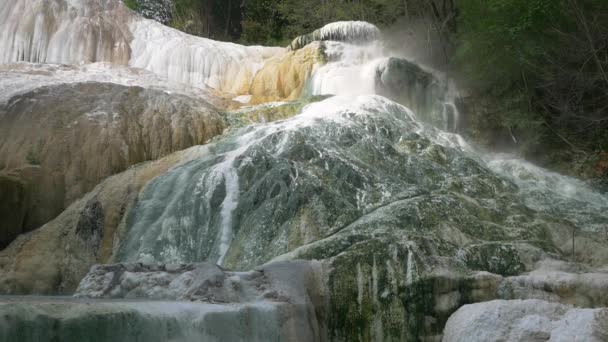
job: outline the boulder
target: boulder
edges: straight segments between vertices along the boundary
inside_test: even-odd
[[[508,301],[499,300],[488,302],[466,305],[461,308],[449,318],[444,331],[443,342],[470,342],[503,341],[507,342],[524,341],[580,341],[599,342],[608,340],[608,308],[592,309],[578,309],[570,306],[538,300],[516,300]]]
[[[19,202],[18,208],[0,216],[0,233],[5,236],[3,245],[10,242],[17,232],[22,232],[37,228],[56,216],[76,200],[91,190],[104,179],[135,164],[156,159],[191,146],[203,144],[213,137],[222,133],[225,123],[212,104],[187,92],[170,93],[146,80],[153,77],[125,68],[96,67],[56,67],[15,65],[3,67],[0,73],[7,77],[0,86],[4,101],[0,101],[0,169],[12,175],[10,179],[19,179],[8,184],[4,176],[3,186],[7,189],[1,193],[7,198],[3,204],[9,206]],[[112,77],[98,78],[94,72],[106,71],[116,78],[123,76],[139,81],[121,81],[132,85],[113,83]]]

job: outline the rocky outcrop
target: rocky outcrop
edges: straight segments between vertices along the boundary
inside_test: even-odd
[[[159,301],[107,301],[73,300],[62,298],[45,298],[38,301],[0,299],[0,341],[38,342],[67,341],[92,342],[130,342],[134,341],[161,342],[171,341],[180,342],[203,341],[217,342],[228,341],[242,342],[289,341],[323,341],[310,335],[309,326],[301,325],[307,319],[306,312],[294,310],[295,305],[287,303],[204,304],[193,302]]]
[[[116,260],[127,262],[153,260],[163,263],[213,261],[233,269],[246,270],[272,260],[320,259],[326,262],[329,305],[328,330],[338,340],[411,339],[440,336],[446,321],[458,307],[471,302],[498,298],[500,285],[507,279],[535,269],[537,262],[552,256],[568,255],[568,250],[556,248],[550,231],[556,227],[576,224],[525,206],[514,184],[495,174],[457,136],[437,131],[416,121],[407,109],[383,98],[373,96],[351,97],[338,96],[305,107],[302,113],[285,121],[246,128],[218,141],[211,149],[217,153],[176,168],[152,181],[144,190],[130,212]],[[596,249],[606,244],[599,240]],[[549,209],[553,202],[545,202]]]
[[[327,291],[327,315],[324,320],[329,336],[337,340],[369,340],[439,338],[450,315],[463,304],[494,299],[523,291],[506,291],[507,285],[535,270],[540,260],[569,256],[551,230],[578,228],[579,235],[598,236],[587,221],[569,213],[566,220],[555,215],[552,206],[570,201],[580,204],[583,198],[575,199],[551,192],[535,210],[522,203],[526,193],[504,175],[495,172],[459,137],[422,124],[404,107],[379,96],[337,96],[305,106],[300,114],[286,120],[235,129],[212,143],[138,166],[110,178],[44,228],[21,237],[0,255],[0,285],[4,293],[71,293],[94,263],[119,262],[144,265],[212,262],[243,272],[270,261],[319,260],[323,265],[323,278]],[[93,290],[127,296],[150,292],[157,275],[168,287],[176,278],[169,273],[127,279],[108,269],[92,283],[109,285],[109,290]],[[256,112],[252,118],[246,111],[230,115],[251,120],[263,112]],[[605,248],[605,242],[596,238],[594,249]],[[153,286],[164,296],[174,290]],[[81,289],[94,289],[81,282]],[[579,298],[569,295],[560,298]]]
[[[583,265],[566,263],[547,260],[539,264],[538,268],[531,272],[506,278],[502,281],[498,289],[498,296],[502,299],[537,299],[550,302],[568,304],[580,307],[593,308],[608,307],[608,272],[587,267]]]
[[[107,177],[125,170],[132,165],[162,157],[173,152],[206,142],[223,131],[225,124],[215,107],[202,99],[186,93],[170,93],[161,88],[144,87],[98,81],[94,75],[87,74],[92,68],[73,69],[16,65],[14,69],[6,68],[4,72],[8,79],[3,81],[2,96],[7,100],[0,103],[0,169],[11,175],[12,183],[4,181],[3,204],[20,208],[0,217],[0,224],[3,234],[15,238],[15,233],[34,229],[49,221]],[[61,73],[72,74],[73,80],[65,79]],[[47,74],[31,76],[28,72],[36,71]],[[102,69],[113,73],[113,68]],[[117,69],[128,75],[127,70]],[[17,89],[9,88],[16,85]]]
[[[169,81],[197,87],[209,86],[223,92],[238,95],[246,95],[256,73],[267,59],[285,51],[281,48],[240,45],[215,41],[190,35],[165,26],[153,20],[144,19],[129,9],[119,0],[15,0],[0,4],[0,54],[0,63],[24,62],[66,64],[75,65],[98,62],[105,62],[145,69]]]
[[[171,154],[158,160],[139,164],[102,182],[90,192],[70,206],[56,218],[47,223],[37,230],[21,236],[7,248],[0,252],[0,294],[69,294],[74,292],[80,281],[94,264],[111,262],[112,258],[124,237],[128,214],[136,202],[141,191],[152,180],[175,167],[209,155],[216,145],[212,144],[207,146],[198,146]],[[234,128],[259,122],[268,122],[291,117],[308,104],[324,98],[313,98],[308,100],[279,106],[259,106],[227,114],[228,124]],[[15,208],[23,208],[20,203],[9,207],[11,216],[5,217],[17,217]],[[11,202],[7,201],[2,203],[8,206]]]
[[[540,300],[516,300],[512,301],[494,301],[463,306],[447,321],[443,342],[462,342],[503,341],[507,342],[524,341],[580,341],[599,342],[608,340],[608,309],[578,309],[565,305],[545,302]]]
[[[295,38],[289,46],[289,50],[298,50],[313,42],[326,41],[337,41],[353,43],[360,43],[360,44],[378,40],[381,36],[380,30],[374,25],[367,22],[359,21],[344,21],[331,23],[306,35]]]
[[[603,270],[592,269],[584,265],[549,259],[542,259],[532,272],[525,272],[519,275],[507,277],[485,275],[486,279],[492,279],[484,289],[485,298],[468,298],[468,303],[478,303],[463,306],[450,317],[443,333],[443,341],[526,341],[530,340],[559,341],[581,340],[588,341],[604,341],[608,335],[608,326],[606,322],[608,315],[606,292],[608,285],[608,274]]]
[[[232,272],[210,263],[188,264],[146,264],[142,263],[97,265],[93,267],[78,287],[75,296],[81,298],[91,298],[179,300],[213,303],[241,303],[265,301],[278,301],[307,306],[314,311],[315,306],[321,313],[325,302],[324,285],[322,281],[323,269],[321,262],[294,261],[268,264],[247,272]]]
[[[0,301],[0,339],[9,337],[23,341],[50,341],[58,339],[64,341],[131,341],[135,340],[158,341],[288,341],[324,341],[328,338],[324,319],[326,301],[323,282],[323,269],[320,263],[299,261],[269,264],[248,272],[229,272],[209,263],[164,265],[154,264],[128,264],[100,265],[93,267],[81,283],[76,294],[80,300],[33,300],[29,303],[13,303]],[[50,324],[54,327],[43,336],[35,335]],[[94,324],[95,335],[86,331],[87,324]],[[98,298],[94,302],[88,298]]]
[[[135,201],[141,189],[152,179],[168,171],[171,167],[204,155],[207,149],[200,147],[193,148],[170,155],[159,160],[142,164],[107,179],[82,198],[78,200],[56,218],[36,230],[20,236],[4,250],[0,251],[0,294],[72,294],[80,281],[94,264],[108,262],[120,240],[120,227],[125,225],[125,217]]]
[[[277,101],[286,101],[295,100],[301,96],[305,86],[312,73],[315,66],[323,60],[323,49],[321,43],[314,43],[296,51],[291,51],[267,60],[263,67],[256,75],[253,81],[249,92],[252,97],[250,104],[258,104]]]
[[[448,85],[429,70],[425,70],[417,64],[405,59],[391,57],[381,62],[377,67],[375,81],[376,92],[406,106],[414,111],[422,119],[438,127],[445,127],[446,131],[454,131],[458,128],[456,108],[448,103],[452,99],[448,99]]]
[[[386,59],[379,44],[357,44],[377,39],[377,28],[365,23],[336,23],[295,41],[291,51],[220,43],[186,35],[129,14],[119,25],[131,36],[129,65],[155,72],[159,80],[138,69],[105,72],[103,66],[35,67],[0,78],[0,158],[3,212],[16,211],[10,222],[26,222],[60,208],[74,203],[40,229],[21,235],[0,253],[0,294],[77,294],[85,299],[57,301],[38,299],[0,307],[0,332],[26,340],[37,340],[42,329],[55,340],[90,339],[90,331],[102,331],[91,339],[194,339],[241,340],[248,338],[354,341],[391,340],[439,340],[451,315],[463,305],[500,298],[517,299],[535,298],[584,306],[604,305],[606,245],[601,224],[607,219],[608,199],[579,182],[535,168],[517,159],[507,161],[478,152],[457,135],[446,132],[457,129],[456,114],[434,74],[404,60]],[[339,95],[234,109],[235,103],[217,95],[221,93],[242,103],[290,99],[307,92],[308,80],[313,95]],[[86,17],[74,0],[54,0],[48,3],[74,15],[65,21]],[[114,0],[86,0],[93,14],[117,6]],[[588,264],[577,271],[576,264],[547,269],[542,262],[569,259]],[[29,11],[46,19],[49,13],[43,5]],[[410,106],[419,113],[379,95],[378,91]],[[24,34],[26,42],[47,42],[47,36],[34,39]],[[89,46],[79,50],[83,57],[96,49]],[[38,26],[38,36],[56,31]],[[29,27],[19,27],[8,34],[15,36]],[[151,298],[168,301],[161,304],[144,302]],[[443,123],[444,132],[427,123]],[[22,51],[6,40],[10,51]],[[30,5],[36,0],[17,0]],[[219,115],[216,107],[229,110]],[[117,173],[96,185],[105,176]]]

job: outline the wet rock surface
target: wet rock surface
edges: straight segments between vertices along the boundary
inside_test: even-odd
[[[608,198],[582,182],[543,170],[514,157],[482,154],[454,133],[460,124],[452,93],[438,75],[407,60],[387,57],[375,25],[359,22],[335,23],[295,40],[290,49],[239,46],[191,36],[138,17],[115,0],[54,0],[24,12],[35,0],[8,2],[0,26],[9,33],[0,40],[2,62],[24,61],[73,63],[107,61],[124,66],[7,64],[0,66],[0,214],[1,238],[7,241],[35,225],[41,228],[20,235],[0,253],[0,294],[77,294],[78,298],[0,298],[0,336],[18,336],[20,340],[209,340],[404,341],[503,337],[510,339],[544,339],[571,336],[564,323],[581,322],[580,335],[594,338],[604,333],[596,318],[604,316],[607,254],[604,224],[608,221]],[[31,25],[35,17],[44,23],[58,19],[62,28]],[[241,106],[285,99],[295,102]],[[102,32],[91,41],[78,35]],[[79,22],[90,23],[89,30],[77,30]]]
[[[5,300],[0,297],[0,341],[67,341],[94,342],[117,341],[121,342],[210,341],[216,342],[229,341],[297,341],[303,338],[308,341],[323,339],[311,334],[312,330],[303,311],[294,313],[293,305],[283,303],[253,304],[213,304],[173,301],[116,301],[80,300],[53,298],[38,298],[34,300]]]
[[[564,220],[524,205],[516,184],[496,174],[458,136],[438,131],[416,121],[408,109],[381,97],[336,97],[306,105],[300,114],[286,120],[237,129],[210,144],[133,168],[113,177],[51,224],[17,241],[4,255],[5,274],[2,285],[14,293],[35,293],[42,289],[51,293],[63,287],[74,289],[93,263],[122,261],[123,265],[97,266],[80,285],[79,293],[108,298],[196,298],[207,303],[244,300],[226,289],[232,276],[254,277],[248,270],[270,261],[319,260],[323,265],[322,281],[328,310],[322,321],[335,340],[374,340],[439,338],[449,317],[462,305],[501,298],[540,298],[567,302],[568,298],[577,298],[575,304],[583,306],[601,297],[581,297],[585,288],[575,281],[564,286],[546,276],[542,289],[569,289],[564,296],[541,295],[535,287],[539,261],[567,256],[570,250],[562,248],[550,230],[572,227],[578,221]],[[90,251],[91,242],[78,237],[79,222],[100,222],[91,215],[100,208],[105,214],[100,256]],[[217,263],[244,273],[224,271],[212,265],[203,286],[182,285],[196,271],[179,265],[201,261]],[[48,276],[27,277],[28,269],[43,262]],[[60,230],[70,238],[56,240],[53,248],[45,238],[57,236]],[[284,298],[284,294],[255,292],[254,297]],[[562,265],[545,271],[573,273],[571,268]],[[28,254],[39,245],[49,249],[47,253]],[[591,278],[601,280],[593,269],[583,269]],[[192,297],[179,297],[182,289],[192,289]],[[161,269],[148,268],[159,262],[165,266]],[[115,215],[114,223],[107,222],[108,213]],[[289,266],[276,274],[289,275]],[[596,240],[596,249],[602,249],[603,241]],[[594,230],[580,231],[591,238]],[[597,264],[606,262],[598,256]]]
[[[327,332],[323,321],[326,301],[322,278],[323,269],[320,263],[299,261],[269,264],[250,272],[230,272],[210,263],[188,264],[115,264],[94,266],[80,284],[74,299],[33,298],[25,302],[14,302],[12,298],[0,298],[0,338],[16,338],[20,341],[52,341],[56,339],[68,341],[201,341],[318,341],[327,340]],[[86,329],[94,329],[97,334],[90,334]],[[43,336],[39,333],[52,326]]]
[[[426,70],[417,64],[406,59],[392,57],[385,60],[379,65],[376,71],[375,87],[378,93],[406,106],[414,111],[422,119],[448,131],[456,131],[458,123],[457,108],[449,102],[447,83],[434,74],[430,70]]]
[[[237,272],[226,270],[212,263],[186,264],[151,264],[135,263],[94,265],[76,290],[75,297],[88,298],[177,300],[213,303],[242,303],[263,301],[287,303],[310,306],[310,309],[324,310],[325,296],[322,275],[324,271],[322,263],[318,262],[295,261],[272,263],[262,266],[253,271]]]

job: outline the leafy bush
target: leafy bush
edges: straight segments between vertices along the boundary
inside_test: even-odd
[[[608,68],[608,1],[598,0],[460,0],[459,5],[458,31],[454,37],[457,46],[455,59],[461,80],[473,91],[474,96],[494,99],[492,115],[472,120],[483,125],[483,121],[493,121],[516,138],[518,148],[529,156],[548,163],[556,162],[556,158],[566,158],[565,163],[575,163],[578,158],[587,158],[587,154],[608,150],[608,80],[605,73]],[[495,132],[489,131],[481,134],[500,136]]]

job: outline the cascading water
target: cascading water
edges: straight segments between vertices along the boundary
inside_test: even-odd
[[[376,42],[364,45],[354,45],[346,43],[332,42],[327,42],[324,46],[324,53],[328,61],[326,65],[319,67],[313,74],[310,81],[310,92],[314,95],[354,95],[375,94],[376,71],[379,65],[384,59],[382,48],[380,42]]]
[[[76,292],[81,299],[0,298],[0,340],[16,336],[25,341],[44,339],[47,328],[49,339],[62,340],[246,340],[399,340],[436,339],[450,314],[468,302],[494,299],[508,292],[509,278],[533,270],[538,261],[570,255],[554,232],[562,227],[578,229],[590,250],[605,246],[595,238],[608,220],[608,198],[572,178],[552,173],[513,157],[482,154],[456,133],[461,127],[453,89],[440,74],[404,59],[391,57],[383,47],[379,30],[368,22],[337,22],[293,41],[289,49],[239,46],[191,36],[138,17],[115,0],[19,0],[0,4],[0,54],[6,79],[0,81],[0,102],[10,102],[14,94],[34,91],[39,87],[88,82],[121,84],[204,97],[217,106],[226,106],[224,121],[230,129],[207,144],[136,166],[108,180],[45,227],[22,237],[0,255],[0,289],[8,293],[64,291],[70,282],[82,280]],[[232,110],[238,103],[210,99],[218,95],[248,103],[254,78],[270,57],[292,58],[312,41],[319,54],[314,66],[301,72],[306,105],[275,103]],[[92,230],[108,247],[104,258],[81,236]],[[121,65],[95,64],[64,66],[15,63],[28,62],[77,64],[102,61]],[[589,257],[589,267],[601,266],[607,257],[599,252]],[[290,64],[275,61],[264,72]],[[97,262],[87,276],[78,271]],[[43,260],[33,258],[39,249]],[[99,336],[89,336],[99,326]]]
[[[415,110],[421,119],[451,132],[456,132],[459,124],[459,112],[454,102],[456,98],[453,86],[443,79],[437,72],[423,68],[407,60],[389,57],[382,41],[378,36],[372,36],[376,39],[357,44],[328,41],[323,44],[323,51],[327,64],[316,68],[308,81],[307,94],[318,95],[353,95],[376,94],[386,96]]]
[[[365,131],[377,129],[379,135],[391,134],[388,122],[392,122],[395,127],[405,127],[409,130],[422,129],[416,124],[410,111],[381,97],[369,96],[339,96],[308,106],[298,115],[291,119],[276,123],[262,124],[236,132],[236,137],[209,147],[213,152],[210,156],[177,168],[148,186],[129,220],[128,233],[119,255],[119,260],[127,262],[152,260],[162,262],[181,262],[212,261],[224,264],[234,230],[240,243],[248,244],[238,252],[232,249],[231,265],[254,265],[263,260],[263,255],[253,255],[270,246],[262,239],[244,235],[243,229],[254,222],[272,229],[268,232],[272,247],[285,250],[286,246],[273,231],[290,219],[282,214],[267,221],[253,200],[252,196],[270,196],[269,200],[282,193],[284,197],[304,190],[309,185],[300,183],[310,177],[316,178],[307,164],[289,160],[297,156],[298,145],[293,146],[293,140],[304,134],[315,140],[315,144],[302,152],[302,158],[313,158],[322,164],[322,170],[316,171],[332,173],[330,165],[338,164],[358,179],[360,161],[350,156],[348,152],[333,146],[331,139],[350,138],[345,134],[355,128],[362,131],[357,134],[363,137]],[[364,177],[359,186],[347,185],[357,194],[343,203],[349,210],[373,207],[390,198],[392,186],[384,180]],[[268,189],[251,189],[248,194],[243,188],[244,183],[259,182],[250,178],[249,169],[259,167],[260,158],[276,164],[261,175],[265,179],[276,172],[276,177],[287,177],[283,172],[289,172],[289,180]],[[373,116],[377,113],[386,113],[380,128]],[[193,179],[199,179],[193,193],[188,183]],[[257,191],[271,192],[264,195],[254,193]],[[419,134],[429,135],[423,129]],[[235,259],[235,253],[242,254]],[[235,209],[238,217],[234,220]],[[191,241],[195,236],[199,241]]]
[[[576,223],[581,229],[594,232],[602,232],[606,227],[608,220],[608,197],[596,191],[581,181],[546,170],[513,156],[505,155],[486,155],[488,165],[493,171],[506,177],[518,185],[519,190],[526,204],[533,209],[552,215],[558,215]]]

